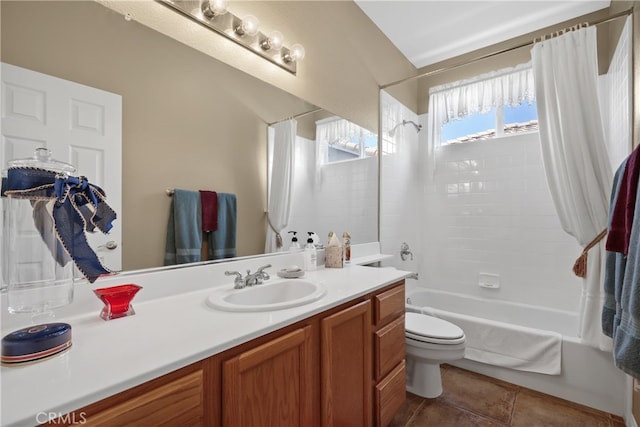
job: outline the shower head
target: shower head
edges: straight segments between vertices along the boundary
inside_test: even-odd
[[[408,124],[412,124],[415,128],[416,132],[420,132],[421,128],[422,130],[422,125],[418,124],[413,121],[410,121],[404,120],[400,123],[399,123],[395,126],[388,132],[390,137],[394,137],[396,130],[399,126],[403,126]]]

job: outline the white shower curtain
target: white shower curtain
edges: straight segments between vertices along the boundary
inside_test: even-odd
[[[297,129],[297,123],[294,119],[274,124],[273,149],[268,198],[268,220],[266,236],[265,253],[276,252],[282,245],[282,240],[280,233],[288,224],[291,208],[291,199],[293,184],[296,133]]]
[[[612,182],[612,172],[606,148],[597,92],[597,58],[596,27],[588,27],[536,44],[532,50],[532,58],[543,160],[548,183],[557,212],[564,230],[575,238],[581,246],[585,246],[607,226],[609,199]],[[604,245],[604,240],[588,252],[587,275],[583,282],[580,306],[580,322],[578,334],[586,344],[605,350],[611,349],[611,339],[602,334],[601,325]]]

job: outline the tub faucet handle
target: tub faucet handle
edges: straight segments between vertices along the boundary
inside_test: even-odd
[[[404,241],[401,245],[400,252],[401,260],[406,261],[407,256],[410,256],[410,259],[413,260],[413,254],[410,250],[409,245],[405,242]]]

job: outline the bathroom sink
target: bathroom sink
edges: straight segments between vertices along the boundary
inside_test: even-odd
[[[326,293],[326,287],[321,283],[303,279],[284,279],[280,280],[268,281],[262,284],[240,289],[233,289],[233,285],[215,291],[207,297],[207,303],[210,307],[227,311],[255,312],[276,310],[300,306],[313,302],[323,297]]]

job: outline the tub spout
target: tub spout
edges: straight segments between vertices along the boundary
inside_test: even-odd
[[[418,280],[419,277],[417,272],[413,272],[408,276],[406,277],[410,279]]]

